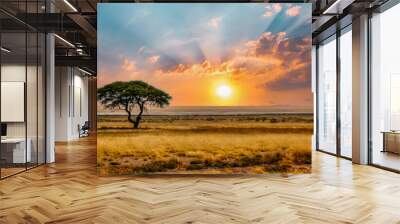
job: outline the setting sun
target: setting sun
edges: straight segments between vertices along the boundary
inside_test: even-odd
[[[232,88],[226,85],[221,85],[219,86],[218,86],[216,90],[216,94],[221,98],[225,98],[223,99],[229,98],[232,94]]]

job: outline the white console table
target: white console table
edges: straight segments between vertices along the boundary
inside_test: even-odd
[[[1,139],[1,141],[2,147],[6,146],[7,147],[13,147],[12,150],[12,163],[17,163],[15,164],[22,163],[31,162],[32,155],[31,152],[31,147],[32,143],[31,139],[27,138],[25,143],[25,138],[7,138],[5,139]],[[25,152],[25,146],[26,142],[28,143]]]

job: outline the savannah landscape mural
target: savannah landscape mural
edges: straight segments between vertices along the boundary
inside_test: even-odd
[[[311,79],[311,7],[307,4],[250,3],[244,4],[188,4],[150,4],[100,4],[98,20],[98,147],[98,171],[103,175],[162,173],[184,174],[205,173],[303,173],[311,172],[311,137],[313,130]]]

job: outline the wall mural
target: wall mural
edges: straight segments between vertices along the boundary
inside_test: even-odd
[[[98,170],[101,175],[116,175],[158,173],[188,174],[275,173],[308,173],[311,167],[311,138],[313,130],[313,97],[311,91],[311,4],[248,3],[238,4],[203,3],[161,4],[111,4],[99,4],[98,27]]]

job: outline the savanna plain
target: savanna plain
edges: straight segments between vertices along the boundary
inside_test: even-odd
[[[313,114],[259,114],[255,115],[145,115],[139,129],[133,129],[132,124],[128,122],[126,116],[118,115],[98,115],[98,170],[101,175],[123,175],[153,173],[191,174],[250,173],[309,173],[311,168],[311,137],[313,129]]]

